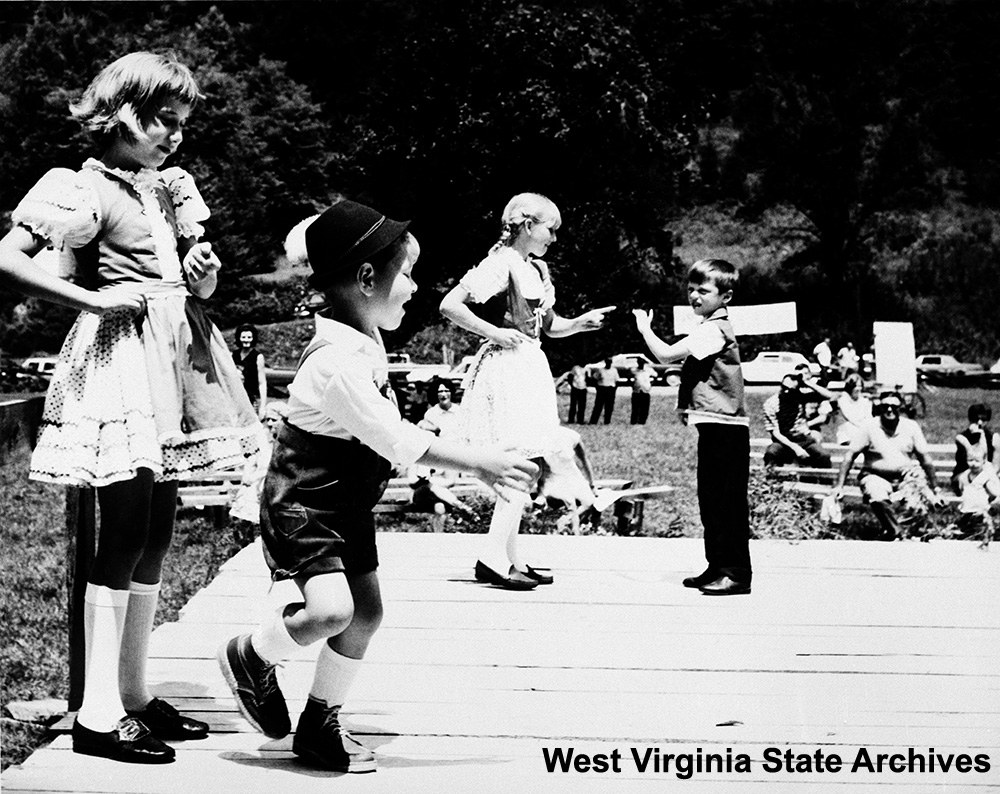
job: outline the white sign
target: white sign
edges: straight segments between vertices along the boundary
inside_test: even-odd
[[[735,334],[741,336],[784,333],[797,331],[797,318],[795,301],[770,304],[729,306],[729,315]],[[698,323],[698,319],[690,306],[673,306],[674,333],[686,335],[692,332]]]
[[[917,392],[916,356],[912,322],[874,322],[873,329],[875,344],[875,356],[876,376],[878,384],[887,389],[899,389],[904,392]]]

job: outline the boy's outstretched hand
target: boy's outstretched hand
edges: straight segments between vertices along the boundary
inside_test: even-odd
[[[528,493],[539,471],[538,465],[509,449],[492,449],[488,448],[481,451],[476,476],[502,496],[500,489],[510,489]]]
[[[651,326],[653,314],[652,310],[633,309],[632,312],[635,318],[636,326],[640,333],[646,333],[651,330]]]

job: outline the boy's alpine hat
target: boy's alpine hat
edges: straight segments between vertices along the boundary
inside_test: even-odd
[[[406,231],[410,221],[396,221],[369,207],[349,200],[342,200],[319,215],[305,230],[305,240],[308,259],[313,272],[308,278],[310,285],[319,292],[327,289],[347,268],[361,264],[392,244]]]

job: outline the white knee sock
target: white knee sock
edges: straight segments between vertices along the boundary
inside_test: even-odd
[[[309,697],[322,701],[328,706],[342,706],[347,694],[364,660],[347,657],[331,649],[328,643],[324,642],[316,663],[314,680]]]
[[[509,564],[522,571],[526,570],[524,563],[518,552],[517,545],[517,539],[524,511],[529,501],[527,495],[517,494],[512,494],[504,501],[498,500],[492,519],[488,538],[499,545],[501,552]],[[506,574],[507,570],[499,570],[500,573]]]
[[[480,554],[480,560],[488,567],[500,574],[506,575],[511,564],[508,555],[508,543],[511,536],[519,527],[524,503],[516,498],[504,499],[497,497],[488,532],[484,539]]]
[[[85,659],[85,675],[83,701],[77,717],[81,725],[94,731],[103,732],[111,731],[117,722],[126,715],[119,692],[119,662],[122,636],[129,598],[129,591],[112,589],[89,583],[86,589],[84,604]]]
[[[281,607],[273,616],[271,620],[261,623],[251,635],[251,644],[256,653],[267,663],[273,665],[285,660],[301,647],[290,635],[284,621],[284,612],[286,607]]]
[[[131,582],[127,610],[122,638],[119,672],[119,684],[122,702],[127,709],[135,711],[144,709],[152,699],[146,680],[146,671],[149,642],[154,620],[160,589],[160,582],[150,584]]]

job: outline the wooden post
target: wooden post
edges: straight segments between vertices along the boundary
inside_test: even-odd
[[[78,711],[82,703],[85,669],[84,604],[88,578],[95,554],[96,538],[95,492],[91,487],[66,487],[67,569],[68,623],[69,645],[69,682],[68,711]]]

